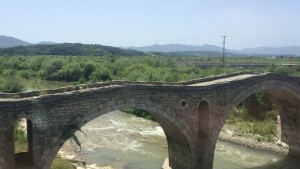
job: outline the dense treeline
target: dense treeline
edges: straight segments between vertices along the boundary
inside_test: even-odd
[[[170,57],[156,56],[151,56],[111,57],[74,56],[18,56],[8,57],[2,56],[0,59],[0,91],[9,92],[17,92],[21,84],[12,82],[19,82],[23,79],[38,79],[50,81],[62,81],[76,83],[83,83],[101,81],[121,80],[140,81],[160,81],[173,82],[199,78],[215,75],[246,70],[243,68],[239,68],[227,67],[223,68],[218,66],[207,69],[200,69],[196,67],[196,64],[191,64],[195,58]],[[296,76],[300,76],[300,67],[294,67],[290,68],[285,66],[271,66],[268,68],[254,71],[266,72],[268,71],[281,73]],[[199,58],[197,63],[203,60],[218,60],[214,58]]]
[[[87,82],[120,80],[143,81],[163,81],[172,82],[190,79],[205,77],[205,76],[231,72],[239,70],[230,68],[224,69],[217,67],[210,69],[201,70],[196,68],[195,66],[181,66],[176,62],[177,58],[165,57],[117,57],[113,58],[109,57],[78,57],[56,56],[41,56],[25,57],[18,56],[14,57],[0,57],[0,77],[5,81],[9,82],[17,78],[30,79],[38,79],[54,81],[61,81],[82,83]]]
[[[136,50],[123,49],[115,47],[106,46],[100,45],[92,45],[76,43],[65,43],[61,44],[50,44],[44,45],[46,44],[33,45],[25,46],[21,46],[6,48],[0,48],[0,56],[16,56],[20,55],[25,56],[48,55],[54,55],[75,56],[107,56],[105,57],[114,56],[127,56],[144,55],[143,52],[135,51]]]

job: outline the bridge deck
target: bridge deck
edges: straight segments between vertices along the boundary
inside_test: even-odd
[[[192,84],[187,86],[207,86],[215,84],[219,84],[231,82],[232,81],[241,80],[251,77],[256,76],[258,75],[252,74],[244,74],[246,75],[242,75],[230,77],[218,79],[210,81],[198,83]]]
[[[220,84],[227,83],[233,81],[242,80],[250,77],[257,76],[257,74],[250,74],[246,72],[235,72],[237,73],[226,74],[208,77],[200,79],[196,79],[187,81],[171,83],[165,82],[155,82],[123,81],[102,82],[87,84],[83,84],[74,86],[70,86],[61,88],[36,91],[20,93],[1,93],[0,91],[0,102],[10,100],[18,100],[24,98],[36,97],[55,94],[59,94],[77,92],[82,92],[87,91],[98,90],[101,88],[109,88],[120,87],[128,85],[132,85],[159,86],[207,86],[216,84]]]

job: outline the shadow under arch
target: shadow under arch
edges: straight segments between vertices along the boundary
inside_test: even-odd
[[[61,132],[53,140],[56,144],[48,152],[47,149],[41,158],[46,160],[42,163],[40,165],[42,169],[49,169],[52,162],[59,150],[68,139],[80,128],[89,122],[98,117],[105,114],[116,110],[133,109],[139,109],[144,110],[150,113],[150,115],[154,117],[163,129],[165,134],[167,138],[169,159],[170,161],[170,166],[174,165],[179,166],[183,164],[178,164],[178,158],[187,158],[187,160],[179,160],[184,161],[185,165],[191,166],[192,162],[190,158],[193,156],[192,150],[195,146],[193,143],[192,139],[188,130],[182,122],[182,121],[177,120],[165,112],[169,112],[163,109],[159,104],[148,100],[142,103],[139,101],[132,101],[132,99],[117,99],[114,105],[101,106],[91,109],[87,113],[85,113],[89,115],[81,119],[82,118],[77,118],[69,122],[69,125],[74,127]],[[175,153],[172,153],[174,146],[178,146],[179,143],[182,146],[180,150],[182,151],[182,155],[179,157],[177,152],[176,156],[171,156]],[[76,128],[74,125],[77,124]],[[175,150],[178,151],[178,149]]]
[[[300,88],[295,86],[290,83],[284,81],[274,80],[267,81],[262,81],[255,84],[240,93],[237,93],[236,95],[225,110],[223,116],[220,117],[220,123],[215,131],[218,137],[225,122],[229,117],[230,113],[243,101],[250,96],[258,92],[263,91],[269,94],[271,100],[274,104],[279,112],[281,120],[282,136],[289,135],[289,137],[282,137],[282,141],[288,144],[289,148],[289,155],[293,155],[300,156],[300,141],[296,141],[293,137],[292,133],[296,131],[300,132],[300,120],[295,122],[291,119],[300,119]]]

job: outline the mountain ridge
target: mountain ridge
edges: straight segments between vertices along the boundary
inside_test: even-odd
[[[240,51],[243,53],[248,54],[271,54],[275,55],[282,54],[289,54],[296,55],[300,56],[300,46],[288,46],[286,47],[264,47],[250,48],[246,48]]]
[[[148,53],[151,52],[169,53],[180,54],[192,54],[190,53],[196,54],[200,54],[210,52],[209,56],[217,52],[219,56],[223,49],[224,48],[214,45],[205,44],[200,46],[195,45],[191,45],[179,44],[174,43],[172,44],[168,44],[164,45],[156,44],[149,46],[134,47],[134,46],[124,49],[131,49]],[[300,56],[300,46],[288,46],[286,47],[263,47],[251,48],[247,48],[240,50],[233,50],[226,48],[226,54],[229,55],[256,55],[260,56],[265,55],[285,55]],[[58,44],[60,43],[46,41],[42,41],[36,44],[31,43],[12,37],[8,36],[0,35],[0,48],[5,48],[21,46],[36,45],[51,45]]]
[[[174,53],[180,53],[205,52],[209,51],[214,52],[222,52],[224,48],[218,46],[205,44],[201,46],[192,45],[174,44],[161,45],[155,44],[156,45],[137,47],[130,47],[128,48],[132,49],[145,52],[153,52]],[[226,47],[226,53],[236,54],[247,55],[293,55],[300,56],[300,46],[289,46],[285,47],[263,47],[251,48],[247,48],[240,50],[235,50],[227,49]]]
[[[145,52],[166,52],[166,53],[171,52],[175,52],[192,51],[216,51],[220,52],[224,49],[223,48],[213,45],[205,44],[201,46],[193,45],[175,44],[169,44],[163,45],[155,44],[151,46],[133,47],[128,47],[131,49],[137,50]],[[227,49],[227,52],[234,53],[238,53],[238,51]]]
[[[31,43],[25,41],[12,37],[8,36],[0,35],[0,48],[4,48],[18,46],[24,46],[31,45]]]

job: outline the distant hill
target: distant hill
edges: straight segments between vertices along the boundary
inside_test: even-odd
[[[216,56],[222,56],[222,47],[211,45],[205,44],[201,46],[192,45],[176,44],[172,44],[162,45],[156,44],[151,46],[135,47],[130,47],[129,50],[113,47],[98,45],[88,45],[69,43],[60,44],[53,42],[46,41],[42,41],[35,45],[31,43],[12,37],[1,35],[0,36],[0,55],[39,55],[37,54],[44,55],[64,55],[64,53],[67,55],[109,55],[118,55],[121,53],[125,54],[125,56],[132,55],[137,55],[144,54],[141,52],[158,52],[162,54],[174,55],[189,56],[193,55]],[[226,49],[226,56],[260,56],[264,57],[269,56],[292,56],[290,57],[300,56],[300,46],[291,46],[289,47],[268,47],[250,48],[246,48],[242,50],[236,50]]]
[[[135,47],[130,47],[130,49],[133,49],[145,52],[177,52],[190,51],[188,52],[197,51],[207,51],[218,52],[222,52],[223,48],[213,45],[211,45],[205,44],[201,46],[189,45],[178,44],[174,44],[160,45],[156,44],[151,46]],[[234,53],[239,53],[239,51],[230,50],[226,50],[227,52]]]
[[[161,55],[168,54],[174,56],[198,56],[215,57],[222,57],[223,55],[223,53],[218,51],[178,51],[176,52],[170,52],[164,53],[160,53]],[[226,56],[232,57],[247,56],[244,54],[232,53],[226,52]]]
[[[0,48],[0,56],[9,56],[22,55],[26,56],[43,55],[54,55],[75,56],[125,56],[144,55],[144,53],[139,51],[132,50],[126,49],[122,49],[115,47],[106,46],[98,45],[91,45],[76,43],[65,43],[61,44],[42,44],[38,45],[20,46],[13,47],[7,48]]]
[[[10,47],[23,46],[33,45],[33,44],[16,38],[2,35],[0,35],[0,48],[6,48]],[[42,41],[40,42],[36,44],[57,44],[56,42]]]
[[[200,46],[188,45],[176,44],[160,45],[156,44],[151,46],[135,47],[130,47],[130,49],[133,49],[145,52],[157,52],[166,53],[185,56],[186,55],[190,56],[191,55],[195,55],[216,56],[221,56],[223,48],[213,45],[207,45],[207,44]],[[252,55],[265,57],[268,56],[281,56],[279,55],[288,56],[300,56],[300,46],[292,46],[290,47],[277,47],[279,48],[271,47],[250,48],[246,48],[242,50],[235,50],[227,49],[226,47],[226,55],[229,56],[243,56]]]
[[[1,35],[0,36],[0,48],[4,48],[18,46],[24,46],[31,45],[31,43],[23,41],[24,40],[16,39],[17,38]]]
[[[250,48],[246,48],[240,51],[243,53],[248,54],[256,54],[273,55],[295,55],[300,56],[300,46],[291,46],[289,47],[268,47]]]
[[[42,41],[36,44],[47,44],[45,45],[54,44],[58,44],[56,42]]]

